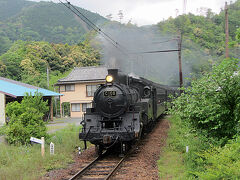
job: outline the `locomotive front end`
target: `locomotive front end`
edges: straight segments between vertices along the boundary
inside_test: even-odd
[[[83,122],[83,131],[79,134],[79,138],[86,141],[89,141],[97,146],[99,151],[101,152],[101,150],[112,146],[115,144],[124,143],[133,141],[136,137],[140,130],[139,111],[136,111],[136,107],[135,105],[139,98],[139,95],[136,89],[130,88],[124,81],[127,77],[122,77],[115,73],[110,73],[106,78],[106,84],[100,86],[97,90],[94,95],[93,103],[93,107],[88,109],[85,114]]]
[[[128,102],[126,93],[122,87],[116,84],[106,84],[97,90],[94,97],[94,105],[97,111],[104,117],[110,119],[115,118],[119,116],[125,112],[128,106]]]

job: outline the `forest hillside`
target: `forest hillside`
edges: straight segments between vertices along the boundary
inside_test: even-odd
[[[85,34],[92,30],[87,26],[75,15],[69,11],[66,7],[59,3],[47,2],[36,2],[21,0],[0,0],[0,55],[8,50],[14,41],[20,40],[29,41],[46,41],[52,43],[60,43],[77,44],[85,39]],[[78,7],[78,10],[90,19],[93,23],[100,24],[104,23],[108,20],[98,14],[97,14]]]

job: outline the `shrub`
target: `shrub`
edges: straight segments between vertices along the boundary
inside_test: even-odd
[[[183,94],[173,102],[174,106],[171,110],[171,113],[178,116],[183,120],[189,122],[194,128],[199,130],[207,136],[212,137],[226,141],[228,138],[232,138],[238,131],[240,115],[240,75],[237,73],[239,72],[238,61],[234,59],[224,59],[218,66],[214,65],[212,72],[205,75],[200,80],[196,80],[192,82],[192,86],[184,89],[185,93]]]
[[[201,179],[240,179],[240,170],[239,172],[240,166],[240,158],[239,154],[240,150],[240,137],[237,138],[233,140],[232,140],[223,147],[216,147],[209,150],[201,154],[201,156],[198,161],[204,161],[205,163],[205,167],[204,165],[205,170],[201,172],[195,172],[196,175]]]
[[[33,96],[26,94],[21,103],[15,101],[6,105],[6,113],[7,115],[10,119],[6,132],[6,137],[7,141],[11,144],[28,144],[30,141],[30,137],[32,136],[38,138],[43,137],[48,138],[47,131],[43,118],[44,115],[48,110],[47,102],[42,101],[42,97],[39,93],[35,93],[35,95]]]

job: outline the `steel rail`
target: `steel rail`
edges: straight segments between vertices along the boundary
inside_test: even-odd
[[[106,155],[106,152],[103,153],[103,154],[99,156],[91,162],[81,170],[68,180],[72,180],[81,179],[81,176],[85,176],[83,175],[91,168],[101,159]],[[124,157],[119,160],[119,161],[114,167],[108,175],[105,175],[107,176],[102,179],[106,180],[109,180],[119,167],[125,159],[127,156],[126,154]]]
[[[81,170],[68,180],[74,180],[78,178],[78,176],[79,176],[83,175],[86,171],[94,165],[102,156],[99,156],[91,162]]]
[[[124,156],[114,168],[104,180],[108,180],[111,178],[109,177],[113,177],[112,176],[116,171],[121,164],[125,159],[127,156]]]

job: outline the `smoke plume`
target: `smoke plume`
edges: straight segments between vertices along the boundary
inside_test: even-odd
[[[118,43],[115,48],[111,40],[105,38],[101,35],[97,36],[97,40],[101,42],[102,64],[110,68],[119,68],[123,72],[128,74],[133,73],[137,75],[151,80],[155,82],[165,84],[179,86],[179,71],[178,56],[178,52],[147,53],[146,52],[158,51],[171,50],[178,50],[177,35],[169,35],[163,34],[159,32],[157,26],[142,27],[138,27],[131,25],[126,25],[124,26],[115,22],[114,24],[110,24],[104,27],[102,31],[111,37],[111,38]],[[187,64],[183,62],[183,73],[185,77],[188,76],[191,71],[191,67],[187,66]]]

